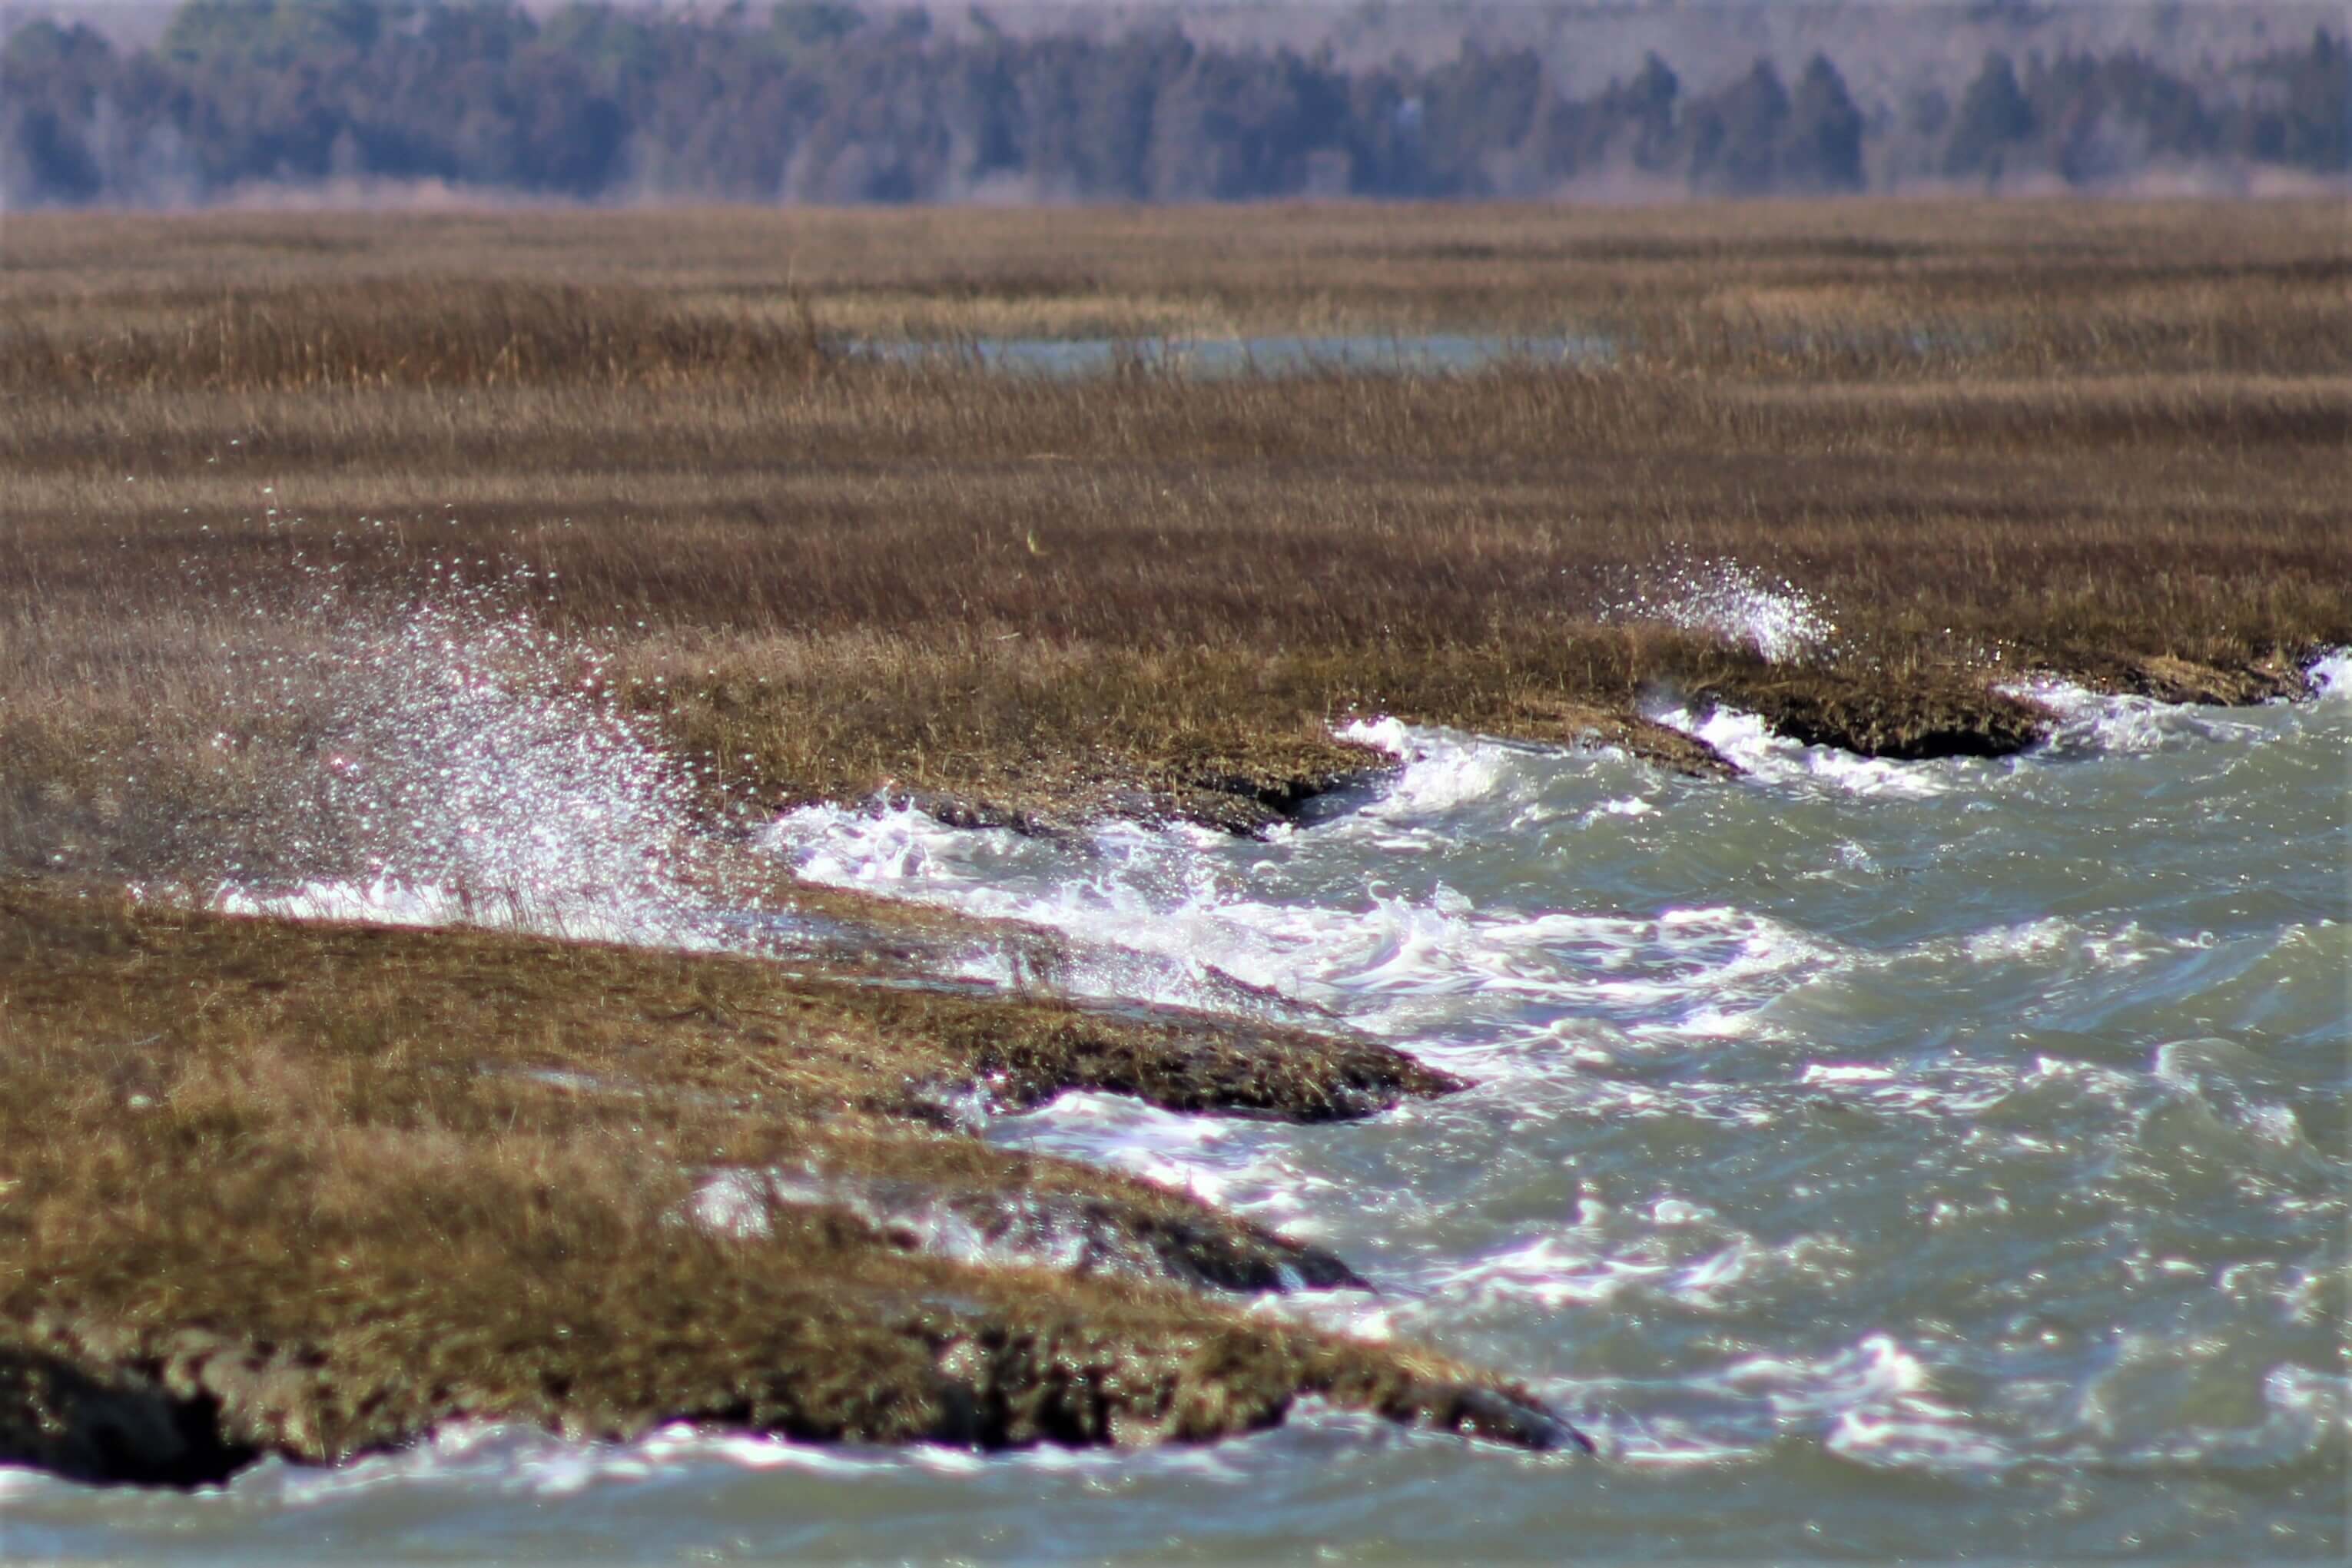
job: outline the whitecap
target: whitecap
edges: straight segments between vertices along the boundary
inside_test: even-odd
[[[1053,927],[1081,940],[1066,979],[1073,989],[1192,1006],[1215,1005],[1214,981],[1235,979],[1297,1001],[1332,1009],[1373,1032],[1424,1033],[1432,1000],[1486,1016],[1520,1009],[1596,1012],[1680,1030],[1709,1021],[1720,1030],[1782,989],[1785,977],[1839,961],[1834,948],[1771,919],[1727,906],[1665,911],[1654,918],[1481,907],[1441,883],[1416,898],[1366,881],[1354,905],[1261,899],[1225,855],[1229,842],[1121,823],[1102,829],[1076,850],[1025,841],[1002,830],[952,830],[910,809],[872,814],[813,805],[779,818],[761,840],[804,877]],[[1139,974],[1119,954],[1144,953],[1164,961],[1153,974]],[[1335,824],[1307,830],[1285,845],[1294,854],[1315,834],[1346,831]],[[1446,1050],[1442,1040],[1416,1041],[1416,1049]]]
[[[1925,798],[1947,794],[1967,776],[1964,759],[1911,761],[1864,757],[1837,747],[1808,745],[1774,734],[1762,716],[1723,705],[1697,710],[1678,698],[1659,695],[1642,705],[1643,716],[1706,743],[1754,779],[1767,784],[1862,797]]]
[[[2002,1467],[2016,1458],[2008,1446],[1970,1421],[1967,1414],[1938,1397],[1933,1375],[1921,1356],[1887,1333],[1867,1335],[1851,1348],[1823,1359],[1749,1358],[1717,1375],[1722,1385],[1767,1402],[1780,1424],[1819,1431],[1824,1450],[1848,1461],[1874,1468],[1960,1470]]]
[[[2352,695],[2352,647],[2331,649],[2325,653],[2305,670],[2305,674],[2315,697],[2338,701]]]
[[[2222,716],[2219,710],[2201,705],[2166,702],[2146,696],[2096,692],[2064,679],[2044,677],[1997,688],[2004,695],[2036,703],[2055,714],[2058,719],[2041,749],[2060,757],[2091,755],[2144,755],[2191,744],[2244,742],[2258,739],[2264,734],[2259,726]]]

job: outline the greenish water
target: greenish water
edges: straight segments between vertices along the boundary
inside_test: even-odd
[[[207,1495],[91,1490],[23,1473],[0,1476],[0,1546],[11,1553],[537,1558],[717,1556],[1347,1558],[2343,1556],[2352,1392],[2346,1346],[2352,1019],[2352,673],[2336,659],[2333,695],[2294,706],[2189,711],[2051,691],[2070,719],[2050,748],[2006,762],[1867,763],[1771,741],[1740,716],[1665,712],[1751,766],[1737,784],[1680,781],[1617,754],[1521,747],[1381,724],[1360,732],[1400,752],[1399,777],[1264,843],[1129,827],[1076,844],[948,830],[914,813],[807,810],[777,823],[768,846],[809,875],[1063,925],[1093,944],[1083,988],[1214,1003],[1237,978],[1329,1010],[1478,1081],[1471,1092],[1365,1124],[1306,1129],[1174,1116],[1091,1095],[994,1124],[992,1136],[1150,1174],[1336,1248],[1381,1288],[1262,1306],[1361,1333],[1411,1337],[1525,1376],[1598,1438],[1601,1457],[1534,1457],[1321,1412],[1235,1443],[1138,1455],[844,1451],[677,1430],[621,1448],[480,1429],[331,1472],[267,1464]]]

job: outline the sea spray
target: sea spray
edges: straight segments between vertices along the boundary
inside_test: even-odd
[[[1659,565],[1633,575],[1622,595],[1601,606],[1601,621],[1654,622],[1748,648],[1769,662],[1781,663],[1826,652],[1838,629],[1826,610],[1813,596],[1785,578],[1774,581],[1732,558],[1693,558],[1670,553]]]
[[[229,910],[422,924],[478,924],[665,945],[707,946],[717,869],[713,841],[697,827],[698,766],[666,753],[649,718],[628,709],[612,687],[608,655],[544,627],[530,601],[542,586],[526,568],[485,579],[435,562],[432,587],[413,596],[373,598],[324,586],[301,617],[257,622],[272,630],[223,648],[232,707],[218,743],[222,749],[268,748],[252,813],[268,838],[253,863],[226,864],[215,902]]]

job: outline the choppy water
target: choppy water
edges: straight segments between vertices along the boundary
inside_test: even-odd
[[[765,846],[808,876],[1056,925],[1097,946],[1081,987],[1213,1003],[1229,976],[1329,1010],[1478,1082],[1471,1092],[1354,1126],[1301,1128],[1176,1116],[1089,1094],[995,1124],[995,1137],[1154,1176],[1337,1249],[1381,1288],[1257,1308],[1422,1341],[1525,1376],[1601,1441],[1601,1458],[1530,1457],[1328,1413],[1214,1448],[1131,1455],[845,1451],[676,1430],[626,1448],[579,1448],[521,1431],[470,1430],[334,1472],[267,1464],[210,1495],[100,1491],[0,1472],[0,1547],[10,1552],[510,1556],[851,1555],[1535,1557],[2065,1556],[2171,1552],[2241,1560],[2342,1554],[2352,1422],[2347,1174],[2352,1174],[2352,660],[2334,660],[2321,700],[2244,710],[2189,710],[2043,687],[2068,720],[2050,747],[2004,762],[1874,763],[1777,742],[1745,716],[1658,706],[1750,768],[1738,783],[1683,781],[1613,752],[1536,748],[1381,723],[1356,732],[1398,753],[1399,775],[1261,844],[1189,830],[1113,827],[1081,843],[950,831],[914,812],[803,810],[773,825]]]

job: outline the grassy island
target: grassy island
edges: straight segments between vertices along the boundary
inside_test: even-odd
[[[1183,1109],[1327,1119],[1455,1086],[1396,1052],[1367,1043],[1177,1015],[1113,1018],[1045,1000],[932,994],[758,962],[496,935],[241,919],[127,904],[120,894],[20,882],[0,886],[0,1061],[7,1155],[0,1187],[0,1455],[94,1479],[213,1480],[259,1452],[324,1462],[404,1442],[454,1416],[533,1421],[580,1437],[631,1436],[667,1418],[704,1419],[816,1438],[1006,1445],[1202,1439],[1267,1425],[1305,1395],[1541,1448],[1574,1436],[1521,1390],[1432,1354],[1350,1342],[1236,1312],[1235,1292],[1363,1285],[1339,1260],[1141,1181],[986,1145],[941,1108],[974,1092],[1016,1106],[1084,1085]]]

